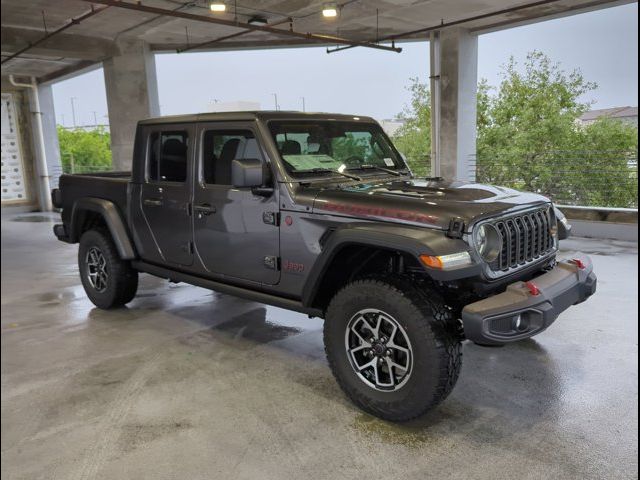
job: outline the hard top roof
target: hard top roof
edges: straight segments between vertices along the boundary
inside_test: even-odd
[[[139,123],[143,125],[149,125],[175,123],[187,123],[204,122],[227,121],[247,121],[260,120],[264,121],[273,120],[326,120],[359,121],[369,123],[376,122],[373,118],[366,116],[329,113],[318,113],[294,111],[250,111],[228,112],[213,112],[181,115],[154,117],[142,120]]]

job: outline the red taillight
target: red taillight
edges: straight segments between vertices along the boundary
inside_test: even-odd
[[[579,269],[584,270],[586,267],[585,263],[580,259],[576,258],[575,258],[571,260],[572,263],[576,265]]]
[[[528,281],[524,283],[527,287],[531,295],[536,296],[540,294],[540,291],[536,284],[532,281]]]

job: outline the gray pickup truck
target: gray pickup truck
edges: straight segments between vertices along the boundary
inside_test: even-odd
[[[324,318],[324,341],[330,367],[343,391],[361,408],[386,420],[403,421],[419,416],[442,401],[454,387],[461,368],[462,342],[465,338],[481,345],[499,345],[530,337],[544,331],[564,310],[587,299],[597,288],[590,258],[581,254],[561,261],[556,258],[559,240],[569,235],[565,217],[543,196],[492,186],[414,177],[400,154],[373,118],[279,111],[205,114],[147,119],[138,124],[131,172],[61,176],[59,189],[52,191],[53,204],[62,210],[62,223],[53,227],[58,240],[79,244],[79,273],[87,295],[96,306],[107,309],[129,303],[136,295],[139,271]]]

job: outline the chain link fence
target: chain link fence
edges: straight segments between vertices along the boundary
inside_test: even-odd
[[[549,197],[557,204],[599,207],[638,208],[638,184],[637,151],[548,151],[550,152],[504,154],[496,155],[479,155],[470,161],[470,173],[477,182],[509,187],[519,190],[539,193]]]

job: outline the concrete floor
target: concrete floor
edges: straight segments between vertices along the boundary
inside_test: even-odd
[[[599,278],[599,291],[591,300],[566,312],[551,329],[534,339],[497,349],[465,345],[463,373],[454,392],[438,409],[418,421],[402,426],[386,423],[361,412],[346,399],[333,380],[324,357],[319,320],[185,285],[175,285],[147,276],[142,277],[138,297],[125,310],[100,312],[85,297],[76,272],[76,246],[61,244],[51,235],[51,219],[40,214],[2,219],[2,479],[218,479],[475,478],[637,478],[637,357],[637,247],[632,244],[586,240],[568,240],[563,247],[591,252]]]

